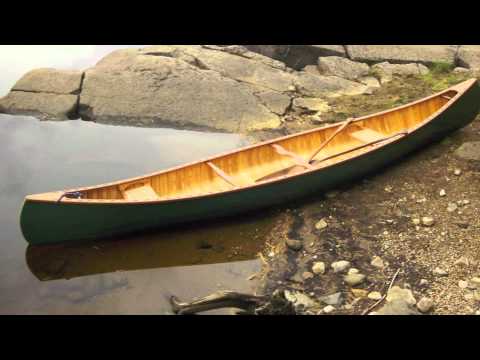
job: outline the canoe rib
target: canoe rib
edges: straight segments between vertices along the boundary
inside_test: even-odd
[[[390,143],[389,138],[396,142],[399,133],[413,134],[428,124],[458,101],[466,91],[476,85],[476,80],[472,79],[437,94],[394,109],[318,129],[311,130],[251,146],[215,157],[125,181],[66,191],[79,191],[84,195],[82,199],[62,199],[62,204],[144,204],[165,203],[211,196],[246,190],[259,186],[265,186],[271,183],[288,180],[352,160]],[[313,152],[324,164],[320,167],[302,168],[296,160],[292,171],[292,156],[281,156],[272,146],[277,145],[287,152],[293,154],[298,158],[309,158]],[[145,180],[149,180],[152,191],[145,189],[144,195],[130,198],[121,190],[123,185]],[[51,202],[58,199],[62,191],[28,196],[27,201]],[[374,138],[380,139],[376,146],[364,141]],[[284,174],[276,177],[270,177],[273,173]],[[267,179],[262,181],[254,179]]]

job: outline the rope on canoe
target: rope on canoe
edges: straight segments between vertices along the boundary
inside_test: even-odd
[[[64,192],[57,201],[57,203],[60,203],[63,198],[74,199],[81,199],[82,197],[82,193],[80,192]]]

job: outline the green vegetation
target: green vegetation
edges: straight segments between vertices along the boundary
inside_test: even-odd
[[[451,63],[443,62],[435,62],[430,67],[430,72],[425,75],[420,76],[434,92],[443,91],[449,87],[454,85],[467,79],[471,75],[467,74],[461,74],[453,73],[452,71],[455,65]]]
[[[447,74],[451,72],[455,67],[456,66],[452,63],[440,61],[439,62],[435,62],[428,68],[430,68],[430,72],[434,74]]]

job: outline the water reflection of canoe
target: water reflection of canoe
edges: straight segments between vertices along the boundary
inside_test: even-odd
[[[92,187],[27,196],[21,213],[21,227],[26,240],[33,244],[55,243],[83,239],[92,239],[182,223],[235,214],[280,203],[330,188],[338,184],[364,175],[390,163],[401,157],[470,123],[480,110],[480,88],[476,80],[472,79],[430,97],[387,111],[356,119],[349,119],[342,123],[269,141],[201,161],[133,179]]]
[[[257,259],[257,255],[263,248],[266,237],[278,217],[274,216],[266,216],[265,221],[254,221],[253,216],[242,216],[234,221],[216,221],[207,224],[200,229],[194,226],[184,226],[167,231],[144,233],[131,237],[124,237],[119,241],[115,240],[98,243],[93,241],[42,246],[28,245],[25,256],[29,269],[39,280],[46,281],[61,279],[69,279],[93,275],[129,271],[145,270],[176,267],[186,267],[196,265],[208,265]]]

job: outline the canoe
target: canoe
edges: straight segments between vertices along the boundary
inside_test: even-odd
[[[476,79],[471,79],[432,96],[386,111],[355,119],[348,119],[341,123],[272,140],[192,163],[143,176],[97,186],[51,192],[26,196],[20,218],[21,229],[26,240],[32,244],[50,244],[70,241],[99,239],[175,225],[180,223],[193,222],[234,215],[283,203],[315,193],[325,191],[345,182],[367,175],[432,142],[471,123],[480,110],[480,87]]]

